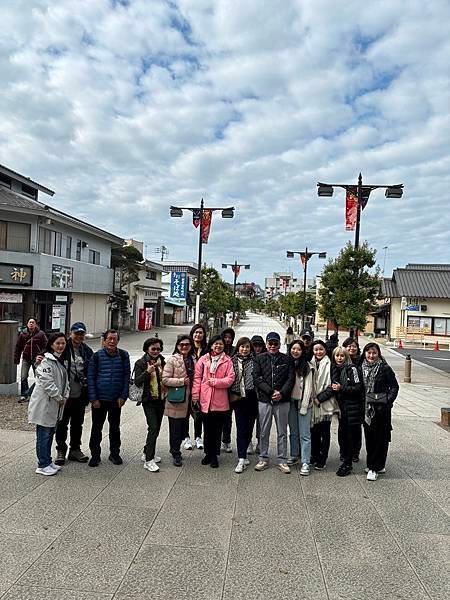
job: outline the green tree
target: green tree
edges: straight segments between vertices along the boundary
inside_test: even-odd
[[[350,328],[357,328],[363,330],[367,322],[367,315],[374,308],[379,289],[379,267],[373,274],[369,270],[375,266],[375,250],[370,249],[366,242],[356,250],[349,242],[341,251],[337,258],[328,262],[322,273],[319,292],[320,304],[319,311],[322,318],[332,320],[338,325]]]
[[[114,268],[120,268],[122,273],[121,277],[122,287],[138,280],[139,278],[139,272],[142,268],[144,259],[140,251],[132,245],[128,245],[120,247],[113,247],[111,251],[111,266]]]
[[[266,302],[265,308],[265,312],[269,314],[270,316],[277,315],[280,313],[280,305],[277,299],[268,299]]]
[[[212,267],[203,267],[201,281],[201,309],[204,314],[206,319],[211,317],[217,322],[217,318],[223,315],[228,311],[232,310],[233,304],[233,294],[230,288],[222,279],[218,271]]]
[[[296,293],[292,292],[288,293],[280,298],[280,303],[281,309],[287,316],[296,318],[298,316],[302,314],[303,310],[304,295],[302,290]],[[306,306],[305,304],[306,315],[311,315],[315,313],[316,309],[315,295],[307,292],[306,295]]]

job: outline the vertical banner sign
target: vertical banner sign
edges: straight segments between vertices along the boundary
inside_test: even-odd
[[[240,273],[240,265],[236,266],[233,265],[232,267],[232,271],[236,274],[236,278],[238,278]]]
[[[171,278],[170,297],[178,299],[186,299],[187,291],[187,273],[183,272],[171,272]]]
[[[212,221],[212,210],[208,209],[204,209],[203,212],[202,235],[202,243],[207,245]]]
[[[357,213],[358,200],[356,195],[353,190],[347,188],[346,195],[346,209],[345,213],[346,227],[346,231],[353,231],[356,225]]]
[[[199,209],[195,209],[191,212],[193,212],[193,223],[194,227],[198,227],[200,223],[200,216],[201,210]]]

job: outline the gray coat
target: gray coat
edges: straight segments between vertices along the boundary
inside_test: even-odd
[[[36,369],[36,384],[30,399],[28,410],[28,422],[47,427],[54,427],[61,417],[64,403],[69,395],[69,380],[67,371],[52,353],[45,353],[44,358]]]

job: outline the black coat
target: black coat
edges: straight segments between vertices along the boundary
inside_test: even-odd
[[[158,385],[158,398],[153,398],[150,393],[150,375],[147,370],[149,359],[146,353],[142,358],[137,360],[134,367],[134,378],[135,384],[139,387],[143,386],[142,403],[160,404],[165,402],[163,394],[163,388],[161,380],[162,375],[157,367],[155,372],[156,374]],[[160,354],[161,366],[163,369],[165,362],[164,357]]]
[[[365,400],[365,391],[361,371],[353,365],[345,365],[342,369],[332,369],[332,383],[341,383],[341,390],[335,394],[341,413],[341,420],[345,422],[350,426],[360,425],[364,422]]]
[[[275,390],[280,391],[282,396],[280,402],[290,402],[291,394],[295,381],[295,372],[293,360],[285,354],[281,353],[277,353],[273,359],[269,352],[255,356],[253,370],[253,380],[258,393],[259,402],[268,403],[272,403],[271,397]]]
[[[399,385],[393,370],[384,359],[382,359],[374,384],[374,393],[386,393],[387,395],[389,408],[391,408],[399,392]]]

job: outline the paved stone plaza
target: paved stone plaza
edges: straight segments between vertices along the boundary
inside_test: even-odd
[[[145,471],[140,460],[146,428],[142,409],[128,402],[123,412],[123,466],[114,466],[108,461],[107,439],[101,466],[95,469],[71,462],[56,477],[41,478],[35,474],[34,432],[0,430],[0,598],[5,599],[73,600],[190,599],[202,600],[311,599],[325,600],[446,599],[450,596],[449,562],[450,504],[450,436],[437,425],[441,406],[450,406],[450,378],[414,363],[412,384],[403,384],[393,412],[394,428],[386,474],[373,483],[366,480],[363,461],[356,465],[352,476],[340,479],[334,474],[339,462],[335,426],[327,470],[301,478],[296,468],[287,476],[273,467],[259,474],[250,466],[241,476],[234,473],[236,454],[221,456],[219,470],[200,465],[201,451],[184,452],[184,468],[173,467],[168,452],[168,434],[165,420],[157,449],[163,460],[159,474]],[[254,314],[239,327],[238,335],[264,334],[271,330],[283,331],[280,322]],[[121,344],[137,359],[145,334],[124,336]],[[159,332],[166,344],[164,354],[171,353],[176,334],[185,329],[172,327]],[[385,355],[402,380],[403,357],[386,350]],[[84,438],[86,451],[91,419],[87,415]]]

